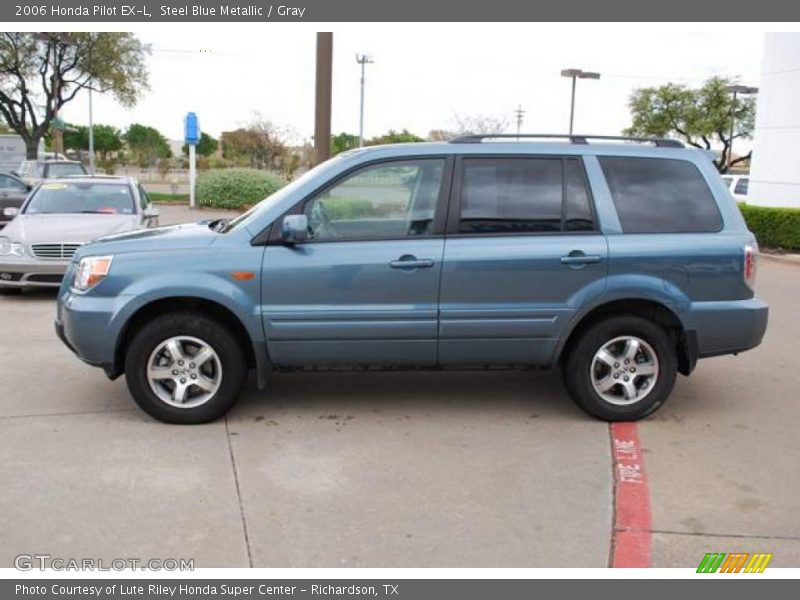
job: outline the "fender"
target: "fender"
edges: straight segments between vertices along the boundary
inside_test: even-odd
[[[561,333],[553,355],[553,359],[550,366],[554,366],[560,358],[567,341],[575,329],[590,313],[599,308],[610,303],[622,300],[638,300],[649,301],[663,306],[674,314],[686,330],[686,321],[685,316],[691,305],[691,301],[682,290],[672,283],[661,278],[650,275],[640,274],[620,274],[608,276],[602,295],[591,295],[591,301],[579,307],[573,314]],[[589,295],[582,292],[579,297],[586,299]]]

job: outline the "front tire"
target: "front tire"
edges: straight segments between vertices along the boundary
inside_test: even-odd
[[[677,371],[676,346],[667,332],[656,323],[637,316],[617,316],[607,318],[592,325],[582,332],[569,349],[562,371],[566,388],[576,404],[588,414],[607,421],[635,421],[650,415],[665,402],[673,388]]]
[[[236,401],[247,376],[246,357],[239,343],[226,327],[214,319],[201,314],[182,312],[162,315],[142,327],[134,336],[127,350],[125,361],[125,371],[128,387],[134,399],[141,408],[156,419],[169,423],[196,424],[212,421],[224,415]]]

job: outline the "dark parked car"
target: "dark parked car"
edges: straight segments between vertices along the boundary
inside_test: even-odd
[[[20,208],[31,189],[31,186],[17,177],[10,174],[0,173],[0,229],[1,231],[14,216],[5,214],[5,208]]]

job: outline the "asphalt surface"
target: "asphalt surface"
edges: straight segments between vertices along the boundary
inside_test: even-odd
[[[135,407],[122,379],[112,382],[74,357],[53,334],[54,294],[28,292],[19,297],[0,297],[0,479],[0,566],[12,566],[16,554],[39,553],[78,558],[193,558],[196,566],[306,566],[393,567],[608,566],[611,552],[614,506],[608,425],[585,416],[569,402],[557,372],[369,373],[277,374],[263,393],[250,389],[224,421],[189,428],[155,422]],[[695,567],[706,552],[773,552],[772,566],[800,566],[799,459],[796,430],[800,417],[796,344],[800,336],[795,299],[800,297],[800,266],[763,260],[758,274],[757,293],[771,304],[771,323],[763,346],[741,356],[702,360],[691,378],[679,378],[673,397],[656,415],[638,425],[649,478],[652,512],[653,565]],[[185,207],[162,207],[162,224],[190,218]]]

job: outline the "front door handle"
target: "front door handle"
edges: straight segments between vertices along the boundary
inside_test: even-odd
[[[588,255],[579,250],[574,250],[567,255],[560,258],[561,263],[572,266],[580,266],[588,264],[595,264],[601,262],[603,256],[597,255]]]
[[[418,259],[412,255],[402,255],[399,259],[391,261],[389,264],[391,268],[407,270],[421,268],[430,268],[434,266],[434,260],[430,259]]]

